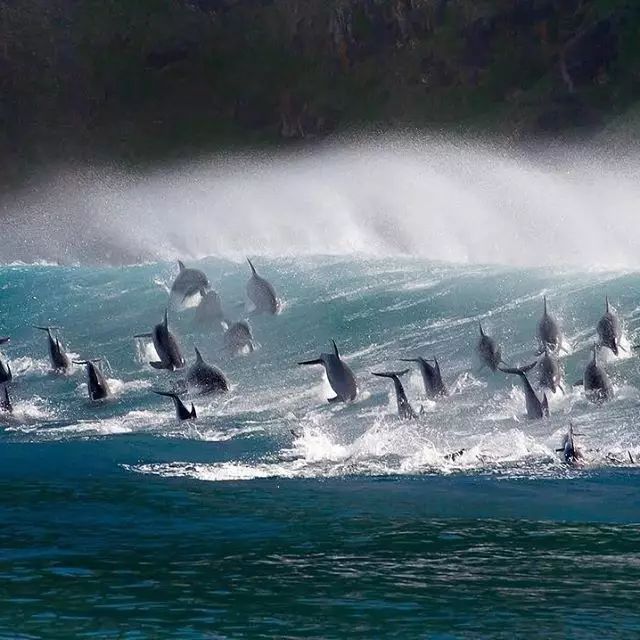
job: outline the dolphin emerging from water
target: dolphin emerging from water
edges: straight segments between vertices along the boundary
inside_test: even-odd
[[[549,417],[549,408],[547,396],[544,393],[542,402],[536,394],[527,377],[526,373],[535,367],[537,363],[535,362],[522,368],[504,368],[500,367],[500,371],[509,374],[519,375],[522,381],[525,394],[527,414],[529,419],[541,419],[545,417]]]
[[[606,302],[605,313],[598,322],[597,331],[601,345],[607,347],[617,356],[621,348],[620,343],[622,332],[620,321],[615,311],[610,306],[608,295],[605,300]]]
[[[448,396],[448,391],[443,381],[440,368],[438,361],[435,357],[430,361],[421,357],[416,358],[402,358],[401,361],[417,363],[420,369],[427,397],[432,400],[439,396]],[[430,362],[434,362],[433,366]]]
[[[537,334],[542,352],[546,347],[551,351],[556,351],[560,349],[562,345],[562,333],[558,322],[555,317],[548,312],[547,299],[544,295],[543,300],[544,307],[543,314],[538,324]]]
[[[96,365],[101,362],[101,359],[74,361],[74,364],[83,365],[87,366],[88,386],[88,390],[89,396],[92,401],[102,400],[111,396],[111,389],[101,369]]]
[[[13,377],[11,369],[9,363],[4,361],[0,356],[0,385],[11,381]],[[0,338],[0,345],[8,343],[11,339],[8,337]]]
[[[320,365],[324,366],[328,380],[336,396],[327,400],[331,403],[340,402],[351,402],[355,400],[358,390],[355,376],[349,367],[341,358],[335,341],[332,341],[333,349],[333,353],[322,353],[319,358],[307,361],[299,362],[298,365]]]
[[[228,324],[224,334],[224,343],[225,347],[230,354],[237,354],[247,347],[251,353],[254,351],[254,346],[253,337],[250,325],[245,320]]]
[[[481,323],[479,323],[480,338],[477,347],[477,351],[481,361],[482,366],[488,366],[494,374],[498,369],[500,364],[504,364],[502,357],[501,349],[494,339],[487,335],[484,331]]]
[[[247,258],[252,274],[247,284],[247,295],[249,299],[255,306],[255,313],[260,314],[264,313],[274,315],[278,313],[280,309],[280,302],[276,295],[274,287],[265,279],[258,274],[251,260]]]
[[[401,419],[416,419],[417,415],[411,406],[409,402],[402,384],[400,378],[406,374],[410,369],[406,369],[398,372],[372,372],[372,375],[391,379],[393,381],[397,401],[398,413]]]
[[[154,369],[164,369],[172,371],[185,367],[185,360],[175,337],[169,330],[168,323],[168,311],[165,310],[163,322],[155,326],[151,333],[138,334],[133,337],[138,338],[151,338],[160,361],[153,361],[149,363]]]
[[[195,348],[196,361],[187,371],[186,380],[187,386],[200,395],[224,393],[228,392],[229,388],[228,382],[223,372],[219,369],[205,362],[198,348]]]
[[[567,434],[563,437],[563,446],[555,451],[562,453],[566,463],[571,465],[578,464],[583,460],[583,455],[580,449],[575,444],[574,436],[581,435],[574,432],[574,427],[571,422]]]
[[[48,344],[50,359],[53,371],[58,372],[67,372],[71,367],[72,363],[70,358],[66,352],[64,344],[60,338],[59,335],[54,338],[52,334],[52,330],[58,330],[58,327],[48,327],[34,326],[34,328],[43,331],[47,333]]]
[[[565,393],[562,383],[562,375],[559,363],[557,358],[550,350],[548,344],[545,344],[543,353],[539,363],[539,378],[540,386],[548,389],[555,393],[558,388]]]
[[[176,299],[183,304],[187,299],[192,297],[209,289],[210,285],[209,281],[205,273],[199,269],[187,268],[182,261],[178,260],[179,273],[172,285],[170,293],[171,298]]]
[[[181,421],[197,419],[196,410],[192,402],[191,406],[191,410],[187,409],[187,408],[176,393],[170,392],[166,392],[154,390],[153,392],[158,395],[171,398],[173,401],[175,407],[177,419]]]
[[[584,386],[586,397],[596,403],[601,403],[613,399],[614,395],[614,391],[613,386],[607,373],[600,365],[598,359],[598,346],[594,345],[592,351],[592,358],[585,369],[583,379],[581,382]]]
[[[203,289],[200,291],[201,299],[196,309],[194,319],[194,323],[202,327],[211,328],[221,323],[224,319],[224,314],[220,297],[216,291]]]

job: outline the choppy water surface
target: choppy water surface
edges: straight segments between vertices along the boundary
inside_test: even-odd
[[[15,416],[4,420],[0,438],[0,636],[10,638],[237,638],[241,637],[628,638],[640,635],[640,528],[639,470],[627,457],[640,458],[639,430],[640,370],[632,351],[605,359],[617,393],[615,402],[596,408],[569,384],[581,376],[607,293],[625,320],[625,345],[636,343],[640,281],[638,273],[445,265],[414,259],[361,259],[318,256],[256,260],[286,301],[280,316],[250,318],[259,347],[253,354],[232,358],[222,350],[222,333],[198,333],[192,328],[193,308],[174,317],[174,328],[190,361],[195,346],[228,374],[233,390],[222,400],[195,400],[201,418],[193,425],[177,424],[170,404],[150,392],[180,377],[150,369],[132,337],[160,320],[166,301],[166,288],[177,270],[170,262],[123,268],[15,266],[0,269],[0,333],[13,337],[2,353],[13,364]],[[531,423],[524,416],[524,396],[515,377],[481,373],[472,357],[479,321],[503,344],[506,361],[531,362],[543,293],[565,328],[568,352],[562,356],[568,392],[551,397],[551,420]],[[452,396],[435,404],[424,398],[417,369],[405,382],[413,407],[425,409],[420,422],[399,422],[390,383],[370,376],[372,370],[399,368],[399,357],[438,355]],[[88,404],[82,369],[67,377],[49,376],[45,338],[31,324],[60,324],[71,351],[81,357],[104,357],[116,398],[101,405]],[[294,364],[325,349],[333,337],[360,381],[360,400],[351,406],[328,405],[330,390],[319,369]],[[209,258],[199,263],[222,296],[229,315],[239,317],[248,268],[242,263]],[[565,467],[556,453],[571,418],[579,428],[587,464],[578,470]],[[444,456],[461,448],[466,452],[453,462]]]

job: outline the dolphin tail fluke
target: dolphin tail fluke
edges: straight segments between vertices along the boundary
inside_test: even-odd
[[[173,399],[178,397],[177,393],[173,392],[154,390],[152,390],[153,393],[160,396],[172,398]]]
[[[323,365],[324,361],[321,359],[315,359],[311,360],[299,362],[298,361],[298,365],[304,366],[305,365]]]
[[[523,375],[527,373],[531,370],[536,366],[537,362],[535,362],[530,364],[523,367],[499,367],[500,371],[508,374]]]
[[[135,334],[134,337],[136,339],[143,339],[152,338],[154,334],[150,333],[141,333],[139,334]]]
[[[391,378],[398,378],[403,376],[409,372],[409,368],[404,370],[395,372],[372,372],[372,375],[380,377]]]
[[[252,262],[248,257],[247,260],[247,261],[252,271],[252,275],[256,276],[257,274],[257,272]]]
[[[400,358],[399,360],[402,362],[406,362],[417,363],[421,362],[421,359],[419,358]]]

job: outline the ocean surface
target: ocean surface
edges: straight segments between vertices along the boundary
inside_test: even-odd
[[[640,468],[628,459],[640,460],[640,366],[632,350],[640,317],[640,276],[637,271],[453,265],[423,259],[308,256],[254,259],[260,272],[273,283],[284,302],[281,315],[249,317],[258,346],[254,353],[231,357],[223,350],[222,331],[195,331],[192,307],[169,316],[189,363],[195,346],[230,377],[231,393],[220,399],[193,398],[200,416],[195,424],[178,424],[170,402],[151,393],[180,379],[181,373],[156,372],[147,363],[152,354],[131,337],[160,322],[177,264],[165,261],[129,267],[18,265],[0,267],[0,334],[12,337],[1,353],[12,364],[15,414],[0,421],[0,638],[15,639],[432,638],[640,638]],[[566,390],[550,397],[551,419],[527,421],[521,384],[516,377],[482,371],[474,357],[479,322],[501,343],[506,362],[524,364],[533,361],[543,294],[564,327]],[[607,294],[625,322],[624,351],[618,359],[604,350],[602,356],[615,385],[616,399],[603,407],[590,404],[572,383],[582,376]],[[436,402],[426,400],[417,368],[404,379],[414,409],[424,409],[419,421],[399,421],[390,381],[372,377],[371,371],[404,368],[399,357],[438,356],[451,396]],[[80,358],[102,357],[115,394],[111,401],[90,404],[81,366],[68,376],[50,375],[45,337],[30,326],[59,325],[70,351]],[[327,404],[331,392],[320,367],[297,367],[296,362],[328,350],[333,338],[359,380],[359,401],[349,406]],[[222,298],[229,317],[248,317],[242,304],[249,270],[245,262],[210,258],[189,264],[203,269]],[[578,469],[566,466],[556,452],[572,419],[587,463]],[[446,454],[465,450],[453,461]]]

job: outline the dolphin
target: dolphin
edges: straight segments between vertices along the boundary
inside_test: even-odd
[[[420,369],[427,397],[432,400],[439,396],[448,396],[448,391],[443,381],[439,364],[435,357],[430,361],[421,357],[408,359],[404,358],[400,361],[417,363]],[[434,362],[433,366],[430,362]]]
[[[210,283],[205,273],[198,269],[187,268],[182,261],[178,260],[179,272],[172,285],[170,292],[170,297],[179,300],[180,303],[184,303],[187,299],[209,289]]]
[[[229,324],[224,334],[224,345],[228,352],[235,355],[248,346],[250,352],[254,351],[254,345],[252,332],[249,324],[245,320]]]
[[[479,355],[482,365],[490,368],[492,372],[496,372],[500,364],[505,364],[502,359],[501,348],[497,345],[496,341],[485,333],[481,323],[479,323],[480,338],[477,347],[477,351]]]
[[[204,288],[200,290],[201,298],[200,302],[197,307],[194,318],[194,323],[200,326],[209,328],[216,325],[224,320],[224,314],[222,309],[222,305],[220,297],[215,291],[211,290],[208,291]]]
[[[583,460],[583,455],[580,449],[575,444],[574,436],[581,435],[574,432],[574,427],[571,422],[568,431],[568,432],[564,437],[562,447],[555,451],[562,453],[565,461],[567,464],[572,465],[578,464]]]
[[[405,420],[410,419],[416,419],[417,415],[411,406],[409,402],[402,384],[400,378],[406,374],[410,369],[406,369],[398,372],[372,372],[372,375],[385,378],[389,378],[393,381],[395,390],[398,409],[398,413],[401,419]]]
[[[247,284],[246,290],[249,300],[255,305],[255,309],[254,313],[259,314],[264,313],[274,315],[278,313],[280,309],[280,302],[276,295],[274,287],[265,279],[258,274],[251,260],[247,258],[252,274]]]
[[[157,353],[160,359],[159,361],[153,361],[149,363],[154,369],[164,369],[172,371],[185,367],[185,360],[175,337],[169,330],[168,325],[168,310],[165,309],[164,318],[162,323],[155,326],[151,333],[136,334],[134,338],[151,338]]]
[[[555,317],[548,312],[547,298],[543,295],[543,314],[538,324],[537,335],[541,348],[541,352],[546,346],[551,351],[556,351],[561,348],[562,340],[562,333],[558,322]]]
[[[615,311],[610,306],[608,296],[605,298],[606,302],[605,314],[602,316],[597,325],[597,331],[601,345],[607,347],[617,356],[621,347],[620,342],[622,331],[619,319]]]
[[[189,388],[200,395],[224,393],[229,392],[229,384],[223,372],[219,369],[205,362],[198,348],[195,347],[196,361],[188,370],[186,376],[186,382]]]
[[[3,384],[3,391],[0,397],[0,411],[11,414],[13,411],[13,406],[9,395],[8,388],[7,384]]]
[[[168,397],[172,399],[175,407],[177,419],[181,421],[196,419],[197,417],[196,411],[192,402],[191,406],[191,410],[187,409],[187,408],[176,393],[159,391],[154,390],[153,393],[164,397]]]
[[[500,367],[500,371],[509,374],[519,375],[522,381],[525,394],[526,402],[527,415],[529,419],[541,419],[545,417],[549,417],[549,408],[547,396],[543,393],[543,400],[540,401],[528,379],[526,373],[535,367],[537,363],[535,362],[522,368],[504,368]]]
[[[585,369],[582,382],[587,396],[590,400],[596,403],[601,403],[613,399],[614,393],[613,386],[607,373],[600,365],[598,361],[598,346],[594,345],[592,351],[592,358]]]
[[[101,370],[96,364],[102,361],[100,359],[89,360],[73,361],[74,364],[83,365],[87,366],[88,386],[88,390],[89,396],[92,401],[102,400],[111,396],[111,391],[108,383],[104,375]]]
[[[0,356],[0,385],[11,381],[13,377],[11,369],[9,363],[4,361]],[[8,337],[0,338],[0,345],[8,343],[11,339]]]
[[[555,393],[558,388],[564,393],[564,389],[562,385],[562,375],[557,357],[551,351],[548,344],[545,343],[543,353],[539,363],[539,380],[540,386],[548,389]]]
[[[66,352],[64,344],[58,335],[54,340],[52,334],[52,330],[58,330],[58,327],[48,327],[34,326],[34,328],[43,331],[47,333],[48,345],[51,364],[54,372],[65,372],[69,370],[72,364],[70,358]]]
[[[336,394],[335,397],[328,399],[329,403],[342,402],[351,402],[355,400],[358,391],[356,379],[352,371],[349,367],[341,358],[336,343],[332,339],[333,349],[333,353],[322,353],[318,359],[300,362],[299,365],[323,365],[325,369],[329,383]]]

